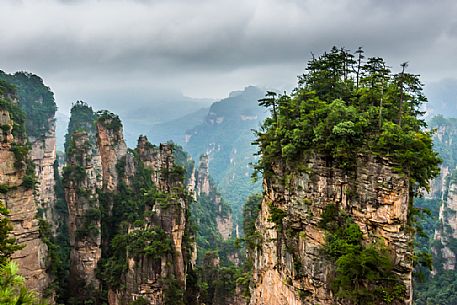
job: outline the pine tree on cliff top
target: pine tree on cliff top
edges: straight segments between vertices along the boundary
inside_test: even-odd
[[[364,64],[360,49],[358,61],[347,50],[334,47],[331,51],[311,60],[308,64],[306,73],[299,77],[298,85],[290,95],[284,94],[276,96],[270,93],[259,103],[268,108],[273,107],[273,118],[267,118],[257,134],[257,139],[255,143],[259,145],[261,157],[256,169],[267,175],[271,174],[273,164],[282,162],[291,168],[307,154],[312,151],[333,160],[335,165],[349,173],[355,169],[357,154],[370,154],[386,158],[394,164],[397,170],[410,178],[415,191],[428,186],[429,181],[438,174],[440,159],[432,147],[431,132],[426,131],[426,124],[423,118],[422,106],[427,100],[422,91],[422,86],[418,75],[407,73],[405,64],[401,65],[401,72],[394,75],[381,57],[370,57]]]

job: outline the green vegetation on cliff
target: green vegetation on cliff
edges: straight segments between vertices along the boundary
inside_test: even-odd
[[[392,257],[381,239],[372,244],[364,245],[360,228],[350,217],[340,210],[334,205],[327,205],[324,211],[319,226],[327,231],[326,239],[326,243],[324,251],[331,259],[334,263],[336,268],[334,278],[332,282],[332,289],[337,297],[346,299],[351,301],[355,304],[390,304],[396,300],[402,300],[406,288],[403,282],[394,272],[395,265]]]
[[[21,304],[22,305],[36,305],[43,304],[34,292],[27,289],[24,278],[18,274],[18,267],[15,263],[11,261],[11,256],[14,252],[23,248],[23,246],[19,245],[14,237],[11,236],[12,230],[13,229],[9,217],[9,210],[5,208],[4,204],[0,200],[0,304],[11,305]]]
[[[14,74],[7,74],[0,70],[0,81],[6,81],[14,86],[20,104],[27,118],[26,125],[27,134],[32,137],[37,138],[44,136],[50,127],[50,123],[54,120],[54,115],[57,109],[54,99],[54,95],[50,88],[45,85],[40,77],[31,73],[25,72],[17,72]]]
[[[14,166],[19,171],[24,171],[22,186],[28,189],[33,189],[37,182],[35,172],[35,167],[29,155],[31,148],[27,138],[27,133],[25,128],[27,121],[23,110],[15,100],[16,92],[14,86],[5,82],[0,80],[0,111],[3,110],[9,114],[4,113],[1,119],[5,122],[1,127],[2,139],[7,143],[9,132],[13,137],[13,141],[11,144],[10,151],[13,152],[15,159]],[[5,192],[8,190],[8,185],[2,185],[2,191]],[[7,122],[11,120],[11,124]]]
[[[2,125],[1,127],[3,134],[11,132],[15,139],[23,140],[26,134],[25,125],[25,116],[23,111],[18,104],[11,99],[14,98],[16,94],[15,88],[10,84],[4,81],[0,81],[0,110],[8,111],[10,118],[13,122],[12,131],[10,125]]]
[[[12,254],[16,251],[22,249],[23,247],[17,244],[16,238],[10,235],[13,228],[11,222],[9,218],[9,210],[5,207],[3,202],[0,200],[0,266],[7,264],[10,259]]]
[[[68,157],[70,143],[72,143],[71,138],[75,131],[82,131],[87,132],[93,145],[95,142],[95,121],[96,117],[93,109],[89,105],[82,101],[78,101],[73,104],[71,110],[71,115],[66,135],[65,136],[65,153]]]
[[[258,133],[256,143],[260,148],[260,160],[255,168],[267,178],[280,174],[286,186],[291,175],[309,171],[305,166],[307,160],[316,156],[324,159],[328,165],[338,168],[351,180],[357,175],[357,159],[362,155],[369,155],[392,164],[394,170],[410,180],[410,195],[419,195],[422,189],[429,189],[429,181],[439,173],[440,159],[432,146],[432,132],[426,130],[427,125],[422,118],[422,105],[427,101],[418,76],[406,72],[407,63],[403,64],[399,73],[393,75],[382,58],[374,57],[365,60],[361,48],[353,55],[346,50],[334,48],[319,57],[314,57],[308,64],[306,73],[299,77],[298,85],[290,95],[270,92],[258,102],[271,110],[271,117],[267,118]],[[321,227],[327,231],[326,245],[324,251],[333,263],[335,268],[331,286],[336,296],[355,304],[388,304],[397,302],[404,298],[405,288],[395,273],[396,266],[382,240],[368,244],[363,240],[360,228],[336,206],[330,204],[323,214]],[[283,233],[283,219],[288,213],[279,207],[270,205],[270,220],[276,224],[277,229]],[[410,200],[409,225],[415,225],[418,209],[414,208]]]
[[[446,305],[457,304],[457,276],[455,270],[448,270],[443,266],[454,260],[451,255],[457,255],[457,240],[453,236],[453,230],[450,225],[454,218],[455,211],[452,207],[452,202],[448,201],[449,188],[457,176],[457,119],[437,116],[428,121],[429,128],[436,130],[434,138],[434,146],[443,160],[442,167],[450,170],[442,182],[440,178],[433,182],[434,190],[430,195],[415,199],[414,205],[418,208],[429,211],[429,215],[420,221],[424,234],[416,236],[416,252],[420,251],[424,252],[434,249],[428,259],[433,266],[434,274],[427,268],[417,264],[416,269],[417,278],[414,283],[414,300],[416,305],[432,305],[439,304]],[[447,174],[443,169],[443,176]],[[447,250],[443,249],[445,243]]]
[[[290,95],[270,92],[259,103],[271,109],[272,116],[266,119],[260,131],[256,142],[260,147],[261,159],[256,168],[267,176],[272,173],[272,165],[281,163],[291,169],[308,154],[315,153],[328,157],[337,166],[349,173],[355,169],[357,155],[362,154],[370,154],[388,159],[398,166],[398,171],[408,176],[415,188],[428,187],[429,180],[437,174],[440,160],[432,148],[431,133],[424,130],[426,123],[421,117],[421,106],[427,100],[422,92],[422,85],[417,75],[405,72],[405,63],[400,73],[392,74],[382,58],[374,57],[370,58],[363,64],[345,49],[338,49],[334,47],[331,51],[311,60],[308,64],[307,73],[300,76],[298,86]],[[359,51],[358,56],[363,60],[363,52]]]

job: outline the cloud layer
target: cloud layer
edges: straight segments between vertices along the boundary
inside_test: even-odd
[[[8,71],[27,70],[41,75],[56,93],[59,102],[64,109],[76,98],[97,98],[107,91],[125,90],[135,92],[174,90],[196,97],[224,97],[229,91],[251,84],[286,89],[294,85],[296,75],[302,72],[311,52],[318,54],[334,45],[354,49],[362,45],[369,56],[382,56],[396,69],[399,63],[409,60],[412,73],[420,73],[427,83],[457,76],[457,2],[450,0],[433,1],[353,0],[157,0],[5,0],[0,3],[0,68]]]

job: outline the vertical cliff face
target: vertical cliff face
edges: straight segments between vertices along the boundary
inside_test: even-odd
[[[217,191],[213,183],[210,179],[209,172],[209,159],[208,155],[202,155],[200,158],[198,167],[195,173],[195,178],[196,176],[194,191],[198,199],[205,196],[215,205],[217,230],[225,240],[229,239],[232,235],[233,229],[233,223],[232,216],[231,212],[226,210],[227,208],[225,207],[220,194]]]
[[[67,160],[64,170],[65,194],[69,211],[69,223],[71,254],[70,279],[74,288],[72,300],[78,304],[90,300],[95,303],[128,304],[137,300],[146,304],[182,304],[187,287],[186,278],[190,264],[191,251],[190,246],[190,228],[187,223],[189,198],[186,193],[183,176],[184,170],[175,163],[173,145],[162,145],[158,147],[150,144],[146,137],[140,136],[136,149],[128,150],[124,140],[122,125],[119,117],[107,111],[93,112],[89,105],[79,102],[74,105],[66,144]]]
[[[46,272],[47,248],[40,238],[39,225],[37,217],[38,208],[34,200],[33,189],[35,178],[33,174],[33,166],[30,160],[29,149],[24,127],[24,118],[13,91],[7,92],[0,90],[0,123],[1,127],[0,146],[0,184],[2,188],[0,199],[6,203],[6,207],[10,210],[13,227],[13,234],[24,248],[14,253],[13,259],[20,267],[20,271],[26,280],[27,287],[35,290],[42,294],[49,284],[49,278]]]
[[[443,163],[441,166],[441,175],[434,180],[430,192],[424,196],[440,204],[439,215],[439,221],[435,231],[433,252],[435,257],[434,266],[434,273],[446,270],[455,270],[456,265],[457,249],[456,245],[457,237],[457,219],[456,215],[457,211],[457,146],[457,124],[455,119],[445,119],[441,117],[435,117],[431,123],[432,127],[436,128],[435,139],[435,144],[443,159]]]
[[[440,258],[437,263],[444,270],[455,270],[457,250],[455,243],[457,240],[457,171],[454,170],[451,175],[447,175],[441,199],[441,203],[439,217],[439,226],[435,233],[434,239],[436,240],[434,251],[435,256]]]
[[[418,210],[413,204],[413,197],[429,186],[430,182],[439,172],[440,159],[434,150],[431,134],[423,129],[427,125],[420,117],[421,104],[426,101],[417,75],[405,73],[391,74],[382,58],[369,58],[365,66],[361,64],[363,57],[361,48],[356,54],[359,58],[355,75],[346,68],[355,56],[335,47],[328,52],[312,59],[291,95],[269,92],[258,103],[271,109],[272,118],[267,118],[257,134],[261,158],[256,168],[264,174],[264,197],[256,227],[258,231],[254,235],[254,275],[251,304],[378,304],[412,304],[413,235],[417,227],[416,217]],[[371,85],[374,79],[380,80],[380,86]]]
[[[184,182],[175,163],[172,145],[162,144],[158,147],[151,145],[146,137],[141,136],[138,141],[138,145],[136,151],[138,155],[128,154],[125,159],[126,170],[122,178],[126,181],[129,187],[135,188],[134,184],[144,167],[150,181],[155,185],[154,197],[153,201],[147,200],[143,219],[137,219],[142,223],[141,227],[133,223],[128,224],[128,234],[132,236],[146,234],[146,232],[154,232],[152,241],[165,248],[153,254],[144,253],[142,248],[137,254],[127,250],[128,268],[123,277],[124,289],[110,289],[109,298],[109,304],[126,304],[138,299],[143,299],[147,304],[156,305],[170,303],[181,304],[186,288],[186,277],[191,255],[189,246],[186,241],[189,237],[187,218],[188,200],[184,192]],[[162,234],[167,237],[164,239],[158,236]],[[154,237],[160,238],[154,242]]]
[[[197,247],[196,272],[200,288],[199,300],[200,304],[229,305],[227,304],[236,305],[246,304],[246,300],[236,282],[242,271],[240,264],[240,251],[236,244],[233,232],[232,212],[230,208],[219,193],[217,188],[209,175],[208,155],[202,155],[199,160],[198,166],[193,170],[189,180],[194,182],[190,189],[194,196],[195,201],[192,206],[191,214],[196,230],[196,239]]]
[[[37,182],[34,194],[36,203],[41,211],[40,216],[50,224],[50,228],[54,230],[57,228],[56,217],[54,210],[55,197],[54,188],[54,172],[53,167],[56,156],[55,146],[56,142],[55,135],[55,113],[57,108],[54,99],[53,92],[47,87],[39,76],[25,72],[18,72],[14,74],[7,74],[0,70],[0,79],[9,82],[15,86],[18,100],[21,108],[25,115],[25,119],[24,126],[26,130],[31,147],[31,158],[35,166],[35,173]]]
[[[38,182],[35,194],[35,200],[39,206],[43,211],[43,218],[49,222],[54,232],[57,228],[57,216],[55,213],[54,206],[56,199],[54,188],[55,187],[54,172],[54,163],[56,159],[56,146],[55,125],[54,118],[49,118],[48,130],[44,134],[37,138],[32,137],[28,138],[32,145],[31,154],[31,158],[35,166],[35,173]]]
[[[106,191],[115,191],[117,187],[118,175],[116,167],[117,163],[127,154],[127,146],[125,142],[121,126],[112,126],[112,124],[119,124],[117,117],[110,117],[106,112],[105,115],[97,120],[96,128],[97,130],[97,146],[100,153],[101,159],[103,190]]]
[[[391,250],[396,266],[395,270],[407,287],[405,304],[410,304],[411,290],[412,255],[410,247],[411,234],[406,231],[409,200],[409,180],[392,171],[392,165],[385,160],[359,157],[357,164],[357,175],[353,180],[321,158],[317,157],[305,162],[309,172],[293,176],[288,185],[283,184],[284,171],[278,169],[273,177],[264,180],[265,195],[256,228],[260,234],[259,244],[255,253],[254,284],[252,292],[251,304],[267,304],[271,305],[290,304],[339,304],[331,290],[331,281],[334,271],[331,263],[322,251],[326,242],[326,231],[319,225],[326,206],[334,204],[347,213],[362,230],[364,243],[370,244],[381,238]],[[271,210],[272,205],[284,212],[281,224],[273,222]]]
[[[64,169],[64,176],[65,198],[68,206],[69,216],[69,237],[71,250],[70,255],[70,288],[74,296],[78,296],[85,299],[92,298],[94,293],[99,289],[99,282],[96,276],[96,270],[97,264],[101,257],[101,233],[100,206],[97,191],[101,186],[101,171],[100,158],[97,149],[88,134],[83,131],[73,132],[71,136],[69,148],[67,152],[67,163]]]

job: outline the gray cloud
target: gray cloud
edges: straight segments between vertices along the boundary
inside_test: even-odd
[[[181,91],[188,95],[200,97],[223,97],[229,91],[252,84],[283,89],[291,88],[295,83],[296,76],[302,72],[311,52],[319,53],[335,45],[353,49],[363,45],[368,55],[385,57],[395,69],[402,61],[410,61],[411,72],[420,73],[426,82],[455,77],[457,69],[457,3],[451,0],[433,1],[353,0],[333,1],[311,0],[126,0],[31,0],[13,1],[0,2],[0,68],[7,71],[28,70],[41,75],[56,93],[60,105],[64,110],[76,98],[98,98],[108,91],[142,92],[137,100],[144,100],[146,91]]]

